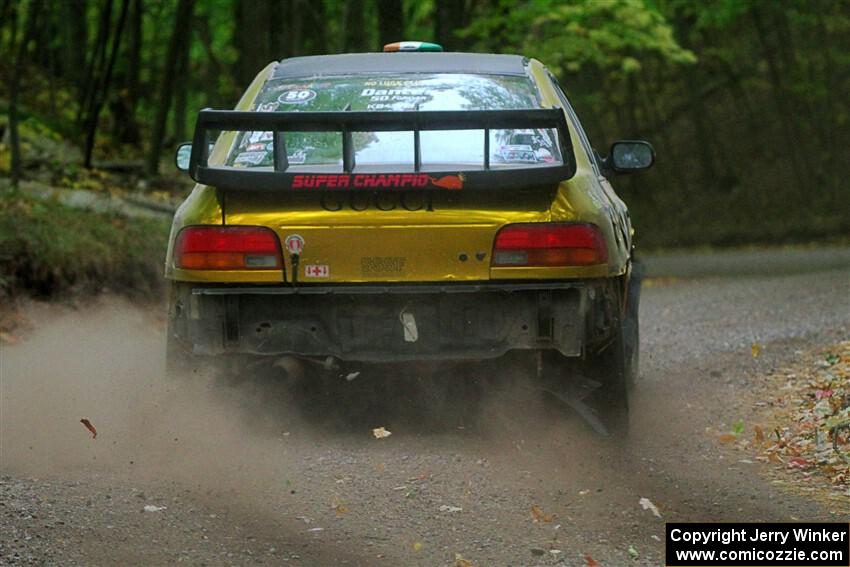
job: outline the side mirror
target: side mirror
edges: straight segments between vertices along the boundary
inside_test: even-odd
[[[612,144],[609,154],[603,161],[603,166],[616,173],[630,173],[647,169],[651,167],[655,160],[655,153],[653,147],[648,142],[636,140],[637,141],[619,141]]]
[[[189,168],[192,150],[192,142],[187,142],[179,145],[175,153],[175,164],[178,170],[183,171],[188,171]]]

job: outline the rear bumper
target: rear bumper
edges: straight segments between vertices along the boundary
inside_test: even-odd
[[[170,308],[172,338],[196,354],[209,355],[227,354],[282,355],[322,358],[330,356],[346,361],[385,362],[412,360],[456,360],[496,358],[511,350],[554,349],[566,356],[581,356],[589,343],[606,339],[609,316],[605,279],[555,282],[489,283],[442,285],[237,286],[175,283]]]

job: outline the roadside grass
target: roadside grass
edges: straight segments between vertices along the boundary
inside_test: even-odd
[[[44,200],[9,191],[0,193],[0,297],[12,297],[23,294],[44,298],[56,298],[81,292],[89,294],[109,290],[138,298],[158,299],[164,290],[162,274],[170,223],[161,219],[131,218],[114,213],[103,213],[69,207],[54,200]]]

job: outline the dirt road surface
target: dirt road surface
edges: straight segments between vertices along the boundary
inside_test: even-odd
[[[457,565],[460,557],[475,565],[587,565],[587,555],[603,566],[663,564],[664,521],[850,520],[850,503],[821,504],[799,497],[767,479],[769,467],[716,442],[739,418],[750,428],[751,397],[759,390],[759,376],[793,359],[797,351],[846,337],[850,328],[850,282],[847,270],[806,266],[805,272],[651,281],[642,298],[642,375],[633,399],[633,431],[628,439],[600,440],[577,416],[561,415],[519,386],[524,368],[506,365],[495,370],[515,378],[476,404],[460,401],[437,417],[403,408],[368,410],[355,419],[345,419],[345,398],[317,409],[323,414],[307,420],[285,391],[251,379],[225,384],[202,375],[176,383],[162,377],[164,335],[162,318],[119,299],[107,298],[80,308],[32,305],[28,311],[33,324],[16,345],[3,345],[0,361],[0,564],[23,565]],[[638,505],[646,497],[659,507],[662,519]],[[88,417],[99,432],[94,440],[79,419]],[[393,435],[375,440],[371,428],[385,426]],[[750,354],[754,341],[763,346],[758,359]],[[460,380],[468,369],[449,370]]]

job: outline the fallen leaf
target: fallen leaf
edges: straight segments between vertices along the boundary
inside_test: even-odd
[[[585,555],[586,567],[600,567],[600,564],[589,555]]]
[[[718,439],[722,443],[728,443],[736,440],[737,438],[735,435],[731,434],[722,434],[724,435],[720,435]]]
[[[94,440],[97,436],[97,431],[95,428],[88,419],[84,418],[83,417],[80,421],[88,430],[88,431],[92,433],[92,437]]]
[[[388,430],[383,427],[379,427],[372,430],[373,436],[377,439],[381,439],[389,437],[392,433]]]
[[[811,462],[806,459],[798,457],[794,457],[788,461],[789,466],[799,468],[806,468],[810,466]]]
[[[534,522],[539,522],[550,523],[554,520],[554,516],[545,514],[539,506],[533,505],[531,509],[531,514]]]
[[[816,390],[815,392],[815,396],[817,400],[820,400],[832,397],[834,393],[834,391],[830,389],[826,389],[822,390]]]
[[[414,552],[419,552],[423,547],[423,543],[419,542],[415,542],[412,544],[412,548]]]
[[[636,560],[639,558],[639,554],[635,547],[631,545],[630,545],[628,549],[628,553],[630,558],[634,560]]]
[[[752,358],[754,359],[758,357],[760,353],[761,347],[758,343],[753,343],[751,346],[751,350]]]
[[[732,431],[735,436],[737,436],[744,432],[744,424],[742,420],[738,420],[733,424],[733,428]]]
[[[473,565],[470,561],[466,559],[460,554],[456,552],[455,557],[455,567],[473,567]]]
[[[639,501],[640,506],[645,510],[650,510],[657,518],[662,518],[661,514],[655,504],[648,499],[649,498],[642,497]]]
[[[760,443],[764,442],[765,438],[765,435],[763,430],[760,426],[756,425],[754,429],[755,429],[755,441]]]
[[[440,511],[445,512],[454,513],[462,511],[462,508],[460,507],[445,505],[441,505],[439,508]]]

